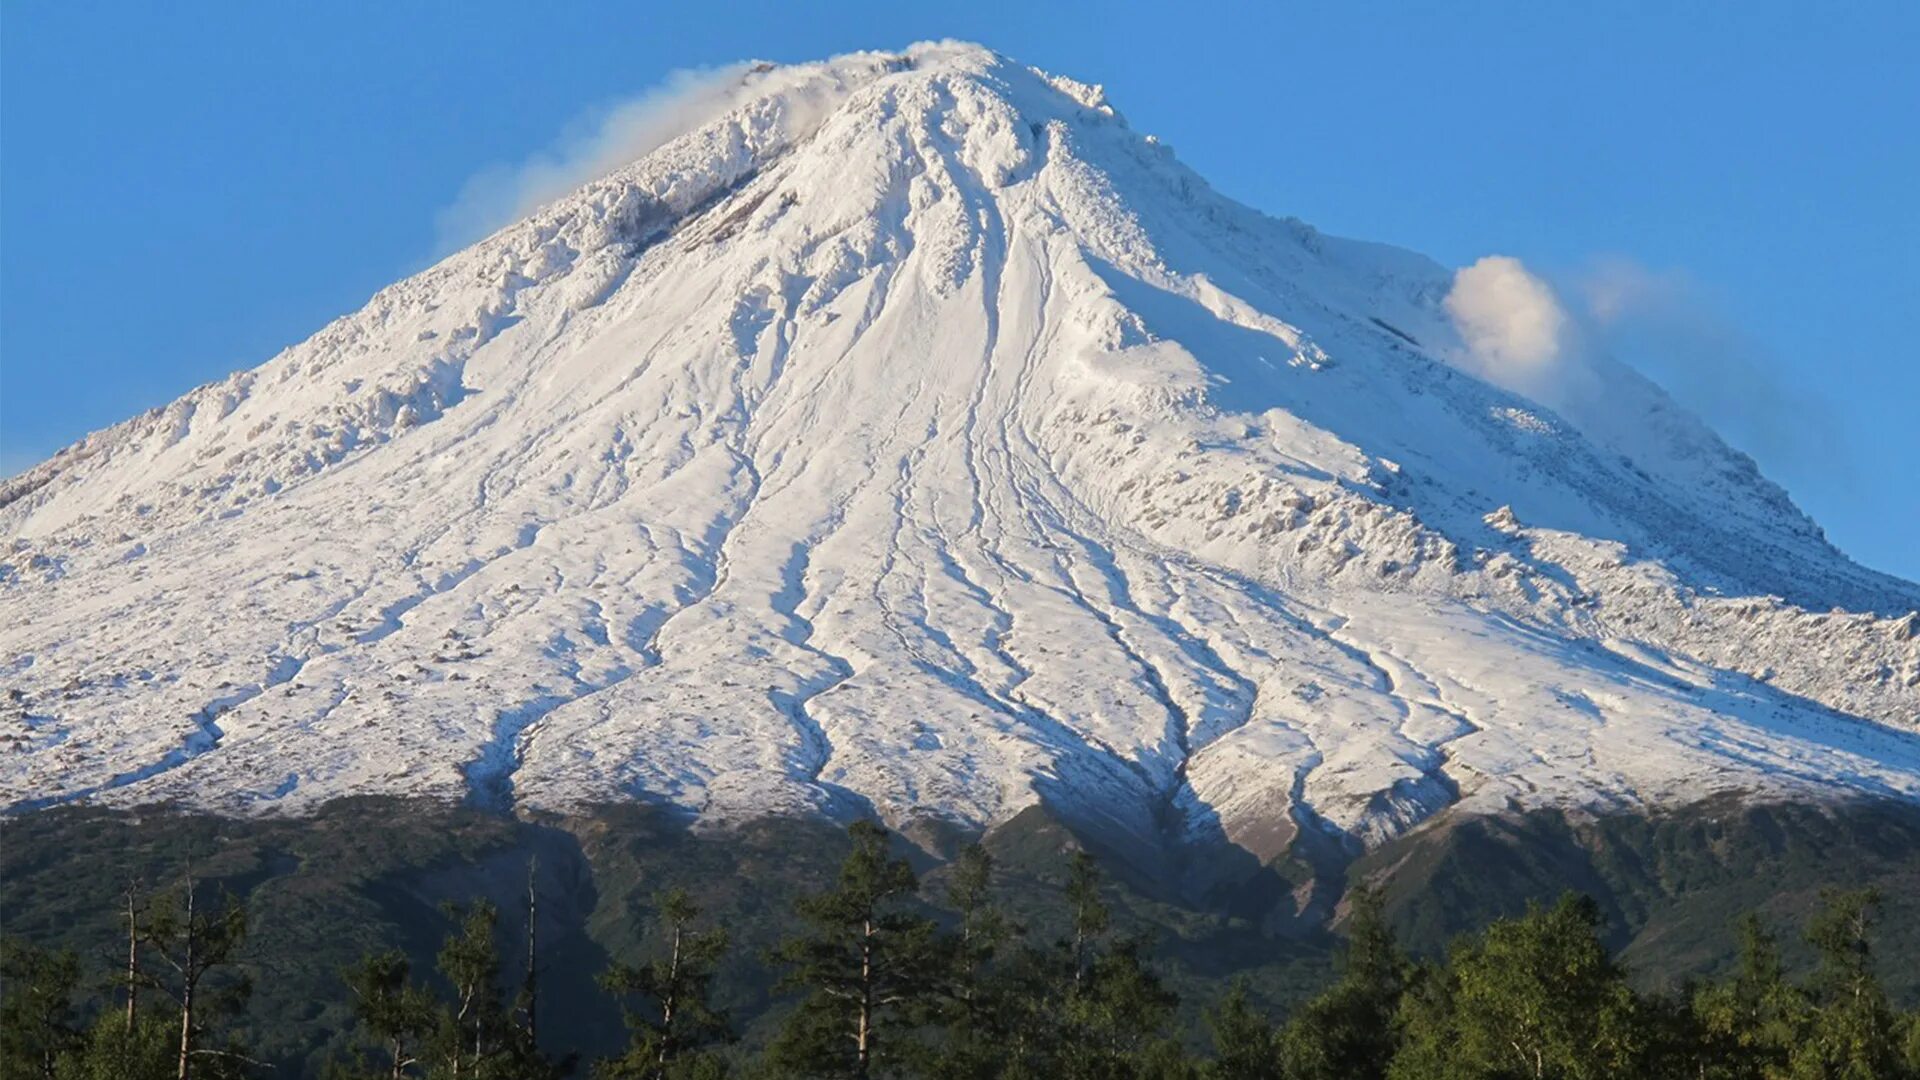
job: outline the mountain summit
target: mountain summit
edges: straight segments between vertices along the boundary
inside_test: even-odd
[[[243,815],[302,812],[345,794],[416,794],[533,811],[644,799],[715,822],[782,813],[993,826],[1036,804],[1113,840],[1226,842],[1269,861],[1303,840],[1355,854],[1443,813],[1656,808],[1730,794],[1756,799],[1920,798],[1920,587],[1851,564],[1756,468],[1624,365],[1593,355],[1567,384],[1529,393],[1470,361],[1480,347],[1451,272],[1419,256],[1268,217],[1220,196],[1089,87],[970,46],[942,44],[746,74],[725,113],[405,282],[266,363],[86,439],[0,487],[0,664],[10,696],[0,720],[0,802],[21,810],[80,800],[183,803]]]

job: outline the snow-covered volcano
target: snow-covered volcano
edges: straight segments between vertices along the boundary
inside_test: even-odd
[[[89,438],[0,487],[1,804],[180,802],[238,813],[296,812],[346,794],[411,793],[541,810],[644,798],[717,821],[770,813],[930,817],[990,826],[1037,802],[1115,837],[1224,836],[1264,860],[1308,830],[1356,850],[1447,809],[1659,807],[1735,790],[1768,797],[1920,796],[1920,591],[1849,563],[1772,483],[1643,379],[1603,358],[1551,408],[1470,373],[1445,270],[1419,255],[1326,236],[1225,200],[1086,87],[970,46],[940,45],[750,74],[729,112],[415,277],[265,364]]]

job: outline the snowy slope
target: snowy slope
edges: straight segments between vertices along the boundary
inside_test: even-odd
[[[716,821],[763,813],[922,815],[990,825],[1038,801],[1115,835],[1225,837],[1266,859],[1312,828],[1353,849],[1396,835],[1447,806],[1652,807],[1734,790],[1766,797],[1920,796],[1920,588],[1854,566],[1755,468],[1625,367],[1609,370],[1599,394],[1557,411],[1494,387],[1448,361],[1463,346],[1442,304],[1452,275],[1424,258],[1271,219],[1220,197],[1088,88],[969,46],[934,45],[753,74],[734,111],[409,280],[269,362],[87,439],[0,488],[1,804],[182,801],[235,813],[297,812],[346,793],[413,793],[548,810],[625,797],[656,800]]]

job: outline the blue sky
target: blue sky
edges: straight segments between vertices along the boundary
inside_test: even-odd
[[[1920,317],[1920,4],[1693,4],[1676,14],[1659,5],[1430,4],[1186,6],[865,3],[857,4],[521,4],[80,4],[17,0],[0,11],[0,470],[13,471],[82,435],[271,355],[439,254],[438,222],[474,175],[524,160],[680,69],[750,58],[793,61],[944,36],[974,39],[1047,69],[1102,83],[1135,127],[1158,134],[1228,195],[1333,232],[1401,244],[1457,266],[1494,252],[1518,256],[1569,293],[1625,266],[1659,298],[1613,342],[1762,463],[1847,551],[1871,565],[1920,579],[1920,362],[1911,324]]]

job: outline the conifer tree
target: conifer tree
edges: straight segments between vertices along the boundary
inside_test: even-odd
[[[80,979],[79,961],[71,950],[49,951],[20,940],[0,938],[0,988],[4,989],[4,998],[0,998],[0,1080],[54,1080],[58,1061],[78,1048],[83,1038],[75,1014],[74,998]]]
[[[499,982],[501,962],[495,937],[499,914],[493,904],[482,899],[463,907],[448,905],[445,912],[457,927],[444,942],[436,960],[439,971],[452,987],[452,999],[442,1007],[433,1042],[438,1074],[457,1080],[489,1080],[502,1075],[510,1020],[503,1005]]]
[[[946,897],[959,919],[955,931],[953,989],[959,1008],[956,1014],[958,1022],[970,1028],[985,1028],[989,1004],[988,971],[996,954],[1012,934],[1012,925],[991,899],[993,859],[983,846],[974,842],[963,849],[955,861]]]
[[[1424,961],[1412,965],[1393,1023],[1399,1042],[1386,1072],[1390,1080],[1447,1080],[1467,1074],[1456,1067],[1453,1029],[1458,981],[1447,962]],[[1448,945],[1450,956],[1468,948],[1465,940],[1457,939]]]
[[[1872,965],[1871,930],[1881,899],[1877,891],[1827,892],[1822,909],[1809,922],[1806,939],[1819,953],[1819,965],[1810,984],[1814,1008],[1806,1027],[1793,1042],[1788,1071],[1795,1078],[1863,1080],[1893,1077],[1905,1069],[1896,1020]]]
[[[1173,1075],[1179,1071],[1181,1055],[1177,1042],[1166,1034],[1179,1000],[1145,963],[1143,940],[1129,937],[1110,944],[1091,959],[1083,976],[1066,997],[1063,1017],[1068,1034],[1059,1070],[1064,1077],[1090,1079]]]
[[[937,1080],[998,1077],[1005,1073],[1011,1055],[1008,1037],[1014,1025],[1007,989],[994,966],[1000,952],[1017,930],[992,899],[993,858],[977,843],[965,847],[953,862],[945,898],[958,919],[945,941],[947,966],[946,995],[938,1016],[944,1038],[920,1070]]]
[[[1083,850],[1075,853],[1070,863],[1066,895],[1072,920],[1072,948],[1073,980],[1076,985],[1081,983],[1091,965],[1097,941],[1106,933],[1110,925],[1110,913],[1100,895],[1100,876],[1097,863],[1089,853]]]
[[[418,1075],[422,1063],[422,1044],[432,1030],[434,1005],[430,993],[410,982],[410,963],[399,949],[370,954],[343,973],[343,978],[354,998],[355,1017],[386,1058],[380,1070],[369,1074],[385,1076],[393,1080]]]
[[[142,986],[156,989],[170,1001],[177,1015],[178,1034],[174,1074],[178,1080],[229,1075],[252,1063],[234,1042],[216,1039],[215,1023],[240,1009],[251,991],[250,981],[233,968],[247,932],[246,910],[228,893],[217,908],[203,904],[198,886],[190,871],[179,892],[163,895],[154,905],[144,936],[157,963],[145,964],[136,976]],[[138,1020],[130,1030],[138,1032]]]
[[[379,1074],[391,1078],[423,1073],[439,1080],[538,1080],[561,1075],[561,1069],[539,1052],[525,1023],[515,1023],[526,1007],[525,986],[510,1007],[501,982],[502,961],[497,943],[498,909],[488,900],[476,900],[465,906],[447,904],[442,910],[454,925],[438,952],[436,968],[452,992],[437,1005],[428,991],[409,982],[409,964],[398,951],[371,955],[346,973],[363,1027],[383,1048],[384,1063]]]
[[[145,955],[151,947],[154,929],[149,920],[155,906],[138,881],[130,881],[121,893],[118,912],[125,925],[124,952],[119,955],[109,984],[120,992],[119,1008],[103,1011],[86,1030],[81,1045],[60,1064],[61,1080],[176,1080],[179,1066],[180,1015],[164,995],[143,996],[141,990],[156,985],[158,971],[150,971]],[[205,1064],[213,1066],[211,1074],[231,1073],[238,1061],[214,1060]],[[209,1076],[208,1068],[196,1068],[195,1075]]]
[[[1093,856],[1081,850],[1070,863],[1066,894],[1071,920],[1070,937],[1060,942],[1053,954],[1057,962],[1030,949],[1025,958],[1024,1005],[1022,1009],[1024,1065],[1036,1075],[1056,1074],[1071,1078],[1113,1078],[1157,1076],[1178,1070],[1181,1052],[1165,1031],[1179,1002],[1144,962],[1145,942],[1135,937],[1111,939],[1112,914],[1101,893],[1102,878]]]
[[[1271,1080],[1280,1075],[1276,1034],[1270,1022],[1256,1011],[1250,1002],[1244,981],[1236,980],[1219,1006],[1207,1012],[1205,1020],[1214,1048],[1214,1056],[1202,1071],[1207,1080]]]
[[[787,969],[779,986],[808,992],[772,1046],[772,1062],[779,1068],[809,1076],[869,1077],[913,1056],[908,1033],[930,1017],[938,986],[940,967],[932,921],[907,909],[918,883],[908,864],[887,854],[888,834],[875,823],[860,821],[848,828],[854,849],[842,865],[836,889],[803,898],[795,907],[809,930],[780,944],[773,957]]]
[[[1736,924],[1740,945],[1740,963],[1731,979],[1698,987],[1691,996],[1691,1030],[1683,1035],[1684,1053],[1695,1061],[1697,1073],[1706,1077],[1757,1078],[1784,1070],[1790,1050],[1806,1022],[1809,1005],[1803,993],[1786,979],[1776,941],[1757,915],[1748,912]]]
[[[599,977],[602,988],[621,998],[629,1034],[629,1047],[621,1056],[596,1064],[595,1075],[606,1080],[664,1080],[675,1077],[723,1076],[727,1067],[715,1048],[732,1038],[729,1020],[710,1003],[711,985],[720,959],[727,949],[728,935],[724,929],[698,931],[693,928],[700,912],[683,890],[672,890],[655,897],[660,955],[639,965],[616,963]]]
[[[1328,991],[1304,1004],[1284,1027],[1278,1041],[1279,1056],[1289,1080],[1376,1080],[1384,1075],[1398,1045],[1393,1023],[1409,974],[1409,963],[1388,927],[1379,894],[1363,887],[1354,893],[1347,944],[1340,958],[1340,979]]]

